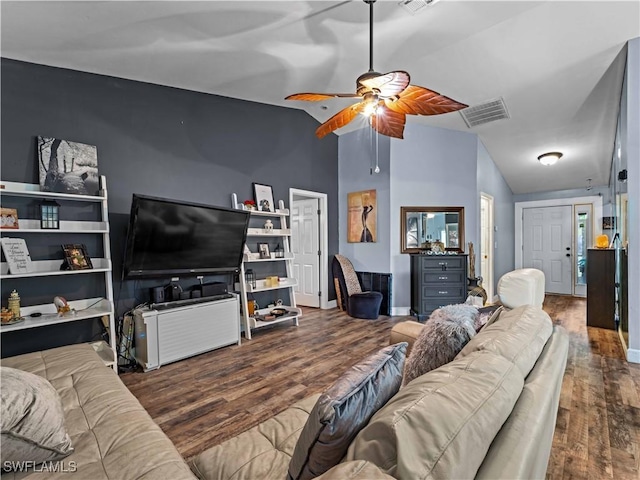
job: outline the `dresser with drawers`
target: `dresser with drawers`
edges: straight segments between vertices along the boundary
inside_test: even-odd
[[[467,254],[445,255],[412,254],[410,261],[411,289],[411,314],[417,317],[418,321],[425,321],[434,310],[446,305],[464,303],[467,297]]]

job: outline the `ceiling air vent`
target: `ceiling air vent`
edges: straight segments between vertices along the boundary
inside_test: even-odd
[[[493,100],[460,110],[460,113],[469,128],[502,119],[506,119],[510,118],[505,104],[503,98]]]
[[[398,4],[404,8],[413,15],[427,6],[432,5],[438,2],[440,0],[401,0]]]

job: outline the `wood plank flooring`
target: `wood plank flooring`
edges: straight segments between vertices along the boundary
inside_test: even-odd
[[[409,317],[381,317],[376,321],[353,319],[336,310],[324,311],[306,308],[298,328],[285,324],[257,331],[251,341],[243,340],[242,346],[232,346],[168,365],[149,373],[134,372],[120,375],[123,381],[174,443],[184,457],[189,458],[267,419],[296,401],[323,390],[345,370],[369,354],[386,345],[392,325]],[[640,366],[626,363],[617,334],[613,331],[586,327],[586,302],[582,299],[548,295],[544,306],[556,323],[564,326],[570,333],[570,351],[560,401],[556,430],[547,475],[547,479],[638,479],[640,470]]]

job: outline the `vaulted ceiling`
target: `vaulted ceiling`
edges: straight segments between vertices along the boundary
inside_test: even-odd
[[[589,177],[593,186],[608,184],[625,59],[625,42],[640,35],[640,3],[636,1],[517,1],[443,0],[411,14],[396,1],[378,0],[375,5],[374,67],[377,71],[408,70],[413,84],[424,86],[472,106],[502,97],[510,117],[469,129],[458,112],[432,117],[409,117],[408,122],[477,133],[515,194],[585,187]],[[369,7],[361,1],[142,1],[110,2],[88,1],[5,1],[1,3],[1,53],[4,57],[114,76],[287,107],[304,109],[321,123],[350,102],[341,98],[318,103],[284,101],[284,97],[295,92],[352,92],[357,77],[368,70],[369,34]],[[552,167],[543,167],[536,159],[542,152],[563,151],[562,161]]]

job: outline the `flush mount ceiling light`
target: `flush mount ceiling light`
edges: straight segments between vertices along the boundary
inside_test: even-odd
[[[554,164],[564,155],[560,152],[548,152],[538,156],[538,159],[542,165],[549,166]]]
[[[414,115],[437,115],[457,111],[468,106],[424,87],[410,85],[410,75],[405,71],[394,71],[384,74],[373,71],[373,5],[376,0],[362,0],[369,5],[370,15],[370,28],[369,71],[359,76],[356,82],[356,93],[300,93],[287,96],[287,100],[322,101],[332,98],[358,98],[359,102],[343,109],[321,125],[315,132],[318,139],[348,124],[360,114],[366,116],[372,129],[383,135],[402,139],[407,114]]]

